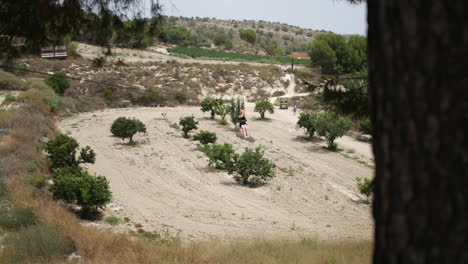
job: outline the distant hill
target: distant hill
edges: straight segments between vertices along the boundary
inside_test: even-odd
[[[216,35],[223,34],[232,39],[232,48],[223,48],[234,52],[256,54],[263,55],[267,54],[274,55],[288,55],[294,53],[306,53],[308,44],[316,35],[329,31],[308,29],[277,22],[246,20],[225,20],[213,18],[187,17],[178,17],[170,16],[165,18],[167,26],[179,26],[187,28],[203,42],[205,47],[214,47],[213,41]],[[256,32],[257,38],[255,45],[242,40],[240,38],[239,32],[246,29],[251,29]]]

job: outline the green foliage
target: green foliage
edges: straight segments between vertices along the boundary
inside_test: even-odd
[[[305,112],[301,112],[299,118],[297,122],[297,126],[298,128],[302,128],[306,131],[310,138],[313,138],[315,133],[316,129],[315,130],[314,120],[316,116],[315,114]]]
[[[121,221],[121,219],[115,216],[109,216],[104,219],[105,222],[113,226],[118,225]]]
[[[43,98],[44,102],[49,106],[51,112],[56,113],[59,108],[60,104],[60,97],[56,95],[56,94],[53,89],[49,86],[45,84],[45,82],[41,79],[35,78],[31,78],[27,80],[27,85],[32,88],[37,90]]]
[[[364,37],[355,35],[348,38],[348,40],[341,35],[330,33],[326,34],[319,34],[309,45],[309,54],[312,60],[315,65],[321,65],[323,73],[327,73],[340,74],[361,71],[367,67],[367,39]]]
[[[230,111],[231,121],[234,126],[237,126],[239,122],[239,117],[241,108],[242,109],[244,109],[244,101],[239,98],[234,99],[233,97],[230,102]]]
[[[371,119],[364,119],[360,121],[359,126],[359,131],[365,134],[371,135],[372,133],[372,124],[370,120]]]
[[[217,139],[216,133],[208,131],[202,130],[197,134],[193,136],[194,140],[200,141],[201,144],[205,145],[211,143],[215,143]]]
[[[43,262],[47,262],[58,257],[63,258],[72,252],[74,248],[71,240],[64,237],[60,234],[60,230],[56,227],[43,224],[38,224],[22,229],[16,233],[12,234],[10,239],[8,240],[7,245],[15,250],[7,258],[7,263],[26,263],[35,262],[39,260]]]
[[[9,93],[8,94],[7,93],[3,102],[3,104],[7,104],[12,103],[17,101],[17,97]]]
[[[257,186],[265,183],[275,176],[274,168],[277,166],[274,163],[267,159],[263,157],[264,153],[258,146],[255,150],[248,148],[246,148],[244,153],[240,156],[235,164],[235,170],[230,171],[231,174],[237,174],[240,178],[243,185]]]
[[[86,171],[74,168],[62,168],[55,171],[52,176],[54,183],[51,188],[54,200],[63,200],[68,203],[80,205],[82,209],[82,216],[86,218],[94,217],[98,212],[98,210],[104,207],[111,200],[112,196],[107,179],[102,176],[92,176]]]
[[[227,52],[219,50],[206,49],[197,47],[175,47],[167,49],[169,52],[175,54],[188,56],[194,58],[208,58],[212,60],[234,61],[249,62],[253,62],[271,64],[290,64],[292,60],[288,57],[278,56],[266,56],[251,54],[236,53],[232,52]],[[311,62],[311,60],[295,60],[295,64],[305,65],[309,65]]]
[[[221,117],[221,121],[225,121],[226,115],[228,115],[230,112],[230,105],[228,104],[220,104],[216,106],[215,110],[216,114],[217,114]]]
[[[36,224],[38,222],[38,218],[36,216],[30,208],[14,208],[16,207],[10,208],[3,205],[0,209],[0,227],[7,230],[14,231]]]
[[[274,107],[272,103],[271,103],[267,100],[263,100],[256,102],[256,103],[254,111],[259,113],[261,117],[261,119],[263,119],[265,118],[265,114],[267,111],[271,114],[275,113],[274,112]]]
[[[367,178],[356,178],[357,183],[357,187],[359,191],[362,195],[366,196],[367,202],[369,202],[369,197],[373,194],[374,188],[374,180],[371,180]]]
[[[188,46],[194,44],[194,36],[193,38],[191,31],[186,28],[179,26],[171,26],[169,27],[163,27],[159,35],[159,38],[161,41],[182,46]]]
[[[67,50],[68,56],[76,57],[80,57],[80,54],[78,52],[78,48],[79,44],[75,42],[70,42],[67,47]]]
[[[344,136],[345,133],[351,129],[352,123],[348,118],[342,117],[334,112],[328,112],[321,114],[317,115],[314,119],[314,125],[318,134],[326,138],[329,151],[330,150],[336,150],[337,146],[334,142],[335,139]]]
[[[335,51],[323,40],[316,40],[311,43],[309,50],[309,55],[314,65],[318,65],[322,67],[322,73],[330,73],[334,72],[334,68],[337,62],[337,59]]]
[[[55,139],[50,140],[44,144],[44,149],[50,162],[50,168],[55,169],[69,167],[77,168],[80,163],[89,163],[94,164],[95,160],[95,154],[93,150],[88,146],[80,150],[80,154],[77,160],[76,153],[79,146],[76,140],[73,138],[63,134],[58,134]]]
[[[227,35],[223,33],[219,33],[214,37],[213,42],[216,46],[223,46],[228,49],[232,48],[233,42],[232,44],[232,39]]]
[[[231,144],[226,143],[222,145],[217,144],[201,146],[201,151],[205,153],[209,160],[209,166],[213,166],[217,169],[225,170],[230,171],[235,171],[235,164],[238,158],[238,153],[237,155]]]
[[[191,130],[197,129],[198,121],[195,121],[193,114],[192,116],[188,116],[180,118],[179,123],[180,126],[182,126],[182,130],[184,134],[184,137],[187,138],[189,137],[188,134]]]
[[[201,103],[201,111],[206,112],[210,112],[210,113],[212,120],[215,116],[217,107],[222,104],[222,101],[219,99],[210,97],[206,97]]]
[[[146,126],[139,120],[134,118],[118,117],[113,123],[111,127],[110,132],[115,136],[120,138],[124,140],[129,137],[129,144],[133,144],[133,136],[137,133],[146,133]]]
[[[165,101],[165,100],[164,96],[160,95],[160,93],[152,89],[149,89],[143,93],[143,95],[138,98],[137,97],[136,103],[146,106],[153,106],[161,103]]]
[[[317,98],[331,110],[343,115],[351,115],[357,118],[369,118],[369,111],[368,78],[367,71],[362,71],[364,72],[355,73],[345,76],[327,80],[324,85],[322,91]]]
[[[239,33],[240,38],[252,44],[255,44],[257,37],[257,36],[256,32],[252,29],[244,29],[246,30],[241,30]]]
[[[55,92],[56,93],[60,95],[63,95],[66,89],[70,88],[70,83],[65,73],[61,72],[56,72],[51,76],[46,79],[45,83],[52,88]]]

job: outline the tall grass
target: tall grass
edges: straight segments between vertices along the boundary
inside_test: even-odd
[[[167,49],[171,53],[188,56],[194,58],[202,58],[218,60],[234,61],[247,62],[252,62],[274,64],[290,64],[292,59],[288,57],[274,56],[266,56],[251,54],[233,53],[217,50],[212,50],[195,47],[175,47]],[[294,60],[294,64],[308,65],[312,62],[309,60]]]

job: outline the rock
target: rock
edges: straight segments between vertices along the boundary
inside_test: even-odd
[[[67,258],[67,262],[74,263],[85,263],[83,257],[78,254],[74,252],[75,253],[70,254]]]

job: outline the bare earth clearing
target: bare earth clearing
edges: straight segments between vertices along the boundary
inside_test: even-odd
[[[328,240],[370,240],[373,228],[369,206],[363,203],[364,198],[357,193],[355,177],[372,177],[372,170],[353,160],[323,149],[325,142],[305,140],[303,131],[295,129],[297,117],[287,110],[279,110],[266,121],[257,120],[258,113],[253,113],[253,105],[248,105],[247,109],[249,126],[256,141],[251,143],[238,137],[232,125],[224,127],[211,120],[196,107],[114,109],[84,114],[63,120],[59,124],[61,131],[70,133],[82,146],[89,145],[96,151],[97,163],[89,167],[91,172],[105,176],[109,179],[115,203],[122,206],[125,213],[133,222],[142,224],[145,230],[167,231],[172,234],[180,234],[182,238],[203,239],[214,237],[311,237]],[[204,154],[197,150],[195,142],[181,137],[181,132],[168,126],[183,117],[192,114],[199,120],[199,129],[214,131],[218,136],[218,143],[232,143],[240,152],[246,147],[263,146],[267,157],[278,165],[277,176],[268,185],[254,189],[241,186],[228,174],[208,168]],[[135,139],[140,143],[136,146],[125,146],[120,139],[112,137],[109,130],[113,121],[120,116],[135,117],[146,123],[147,135],[138,135]],[[372,158],[369,144],[358,142],[346,136],[338,142],[343,151],[368,161]],[[168,122],[162,118],[162,113],[167,113]]]

